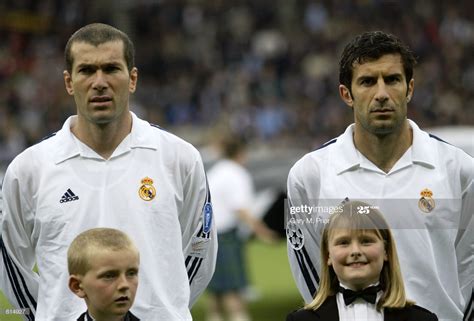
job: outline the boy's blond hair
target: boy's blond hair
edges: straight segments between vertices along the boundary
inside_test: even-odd
[[[329,239],[334,230],[338,228],[347,228],[353,230],[354,233],[363,233],[367,231],[373,231],[379,239],[383,241],[388,260],[384,262],[380,276],[380,284],[384,293],[378,302],[376,307],[379,312],[383,308],[401,308],[414,304],[414,302],[407,300],[402,277],[395,242],[388,225],[380,211],[369,204],[358,201],[348,201],[343,206],[342,212],[332,214],[328,224],[324,228],[321,241],[321,281],[319,289],[313,301],[304,307],[308,310],[311,309],[315,310],[320,307],[329,296],[335,295],[338,291],[339,281],[332,266],[328,266],[329,250]],[[357,212],[362,207],[370,212],[364,215]]]
[[[119,230],[111,228],[94,228],[80,233],[72,242],[67,252],[68,270],[70,275],[85,275],[90,268],[90,257],[96,250],[107,250],[116,251],[128,249],[138,252],[132,240],[123,232]]]

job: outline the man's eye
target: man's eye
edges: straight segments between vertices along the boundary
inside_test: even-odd
[[[387,77],[385,81],[387,82],[385,83],[391,84],[396,83],[400,81],[400,78],[396,76],[390,76],[392,77]]]
[[[90,74],[94,72],[92,68],[88,67],[83,67],[85,68],[81,68],[80,67],[79,72],[85,74]]]
[[[104,71],[108,73],[110,73],[118,71],[120,69],[116,66],[109,66],[105,68]]]
[[[365,78],[367,79],[362,79],[360,83],[360,84],[364,86],[368,86],[374,84],[374,80],[370,78]]]

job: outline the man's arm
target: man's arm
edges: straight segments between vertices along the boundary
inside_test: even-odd
[[[205,289],[210,281],[214,272],[217,253],[217,236],[215,227],[213,223],[213,218],[211,198],[202,162],[199,154],[196,150],[195,162],[191,170],[186,177],[183,187],[184,202],[182,211],[180,214],[180,220],[183,242],[183,252],[190,285],[190,298],[189,307],[193,305],[199,296]]]
[[[0,216],[0,288],[14,308],[23,309],[28,309],[31,313],[25,315],[25,320],[34,320],[38,291],[38,275],[32,271],[35,263],[35,259],[34,248],[31,242],[31,236],[33,228],[33,217],[30,205],[26,202],[25,197],[26,193],[22,189],[20,182],[12,164],[7,170],[4,178],[2,190],[3,198],[3,207]]]
[[[472,310],[474,302],[473,303],[474,283],[474,181],[474,163],[472,158],[469,158],[466,163],[461,172],[463,188],[462,199],[462,208],[460,224],[456,241],[456,254],[458,267],[459,283],[461,287],[461,291],[466,303],[464,314],[472,314],[472,311],[467,311],[468,307]]]
[[[311,170],[311,182],[305,182],[304,171],[300,160],[290,171],[287,184],[288,202],[288,207],[285,211],[286,215],[285,222],[287,229],[287,245],[289,262],[292,273],[297,286],[305,302],[308,303],[312,301],[313,297],[316,292],[319,285],[320,258],[320,235],[318,230],[314,224],[308,222],[305,218],[316,218],[316,214],[308,215],[299,211],[305,206],[315,206],[319,187],[319,181],[316,173]]]

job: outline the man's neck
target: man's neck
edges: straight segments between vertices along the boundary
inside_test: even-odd
[[[356,125],[354,132],[354,143],[356,148],[369,160],[386,173],[390,171],[396,163],[404,154],[412,144],[412,140],[413,134],[408,122],[406,121],[398,130],[386,135],[377,135],[370,133]]]
[[[105,159],[109,159],[117,147],[131,131],[132,125],[132,117],[130,112],[127,112],[127,114],[114,121],[107,124],[101,125],[94,124],[80,116],[79,115],[71,125],[71,131],[79,140],[88,146]]]

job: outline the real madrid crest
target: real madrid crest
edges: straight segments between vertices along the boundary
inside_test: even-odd
[[[425,213],[430,213],[435,207],[435,202],[433,198],[432,199],[433,193],[430,189],[426,188],[420,192],[421,197],[418,202],[418,205],[421,211]]]
[[[146,177],[141,180],[141,185],[138,191],[140,198],[146,201],[150,201],[155,198],[156,194],[156,190],[154,186],[153,185],[153,181],[150,177]]]

